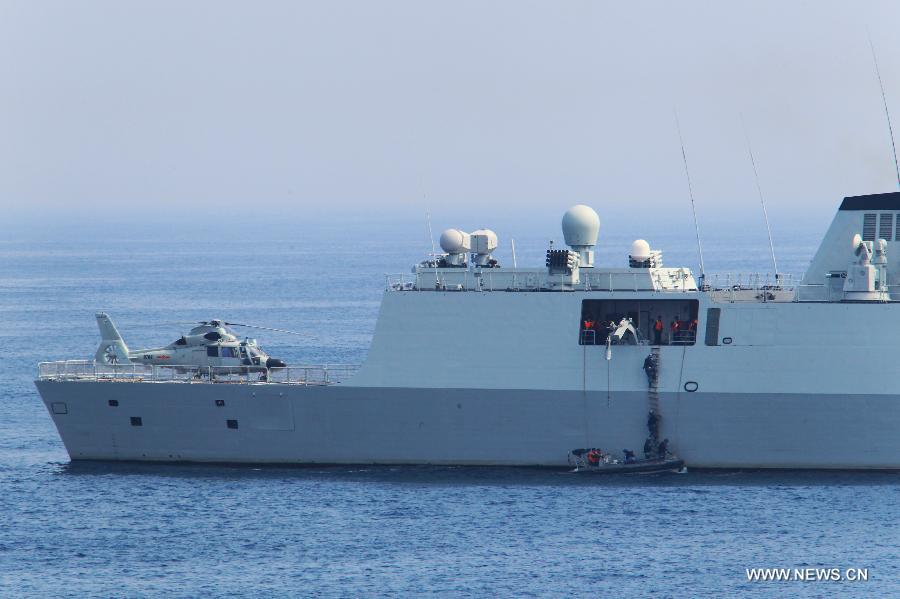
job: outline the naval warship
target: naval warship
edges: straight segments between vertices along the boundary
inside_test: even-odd
[[[205,362],[178,365],[95,359],[40,363],[36,386],[72,460],[121,460],[272,463],[347,463],[566,466],[569,451],[577,447],[637,448],[646,438],[648,412],[658,414],[658,432],[688,467],[728,468],[900,469],[900,381],[894,361],[900,340],[900,258],[900,193],[845,197],[805,274],[798,280],[782,276],[696,278],[689,268],[663,266],[662,252],[637,239],[614,268],[593,264],[600,223],[596,211],[581,204],[567,211],[561,223],[567,247],[550,247],[543,267],[510,269],[493,258],[498,238],[492,230],[446,230],[440,237],[442,251],[430,256],[404,275],[388,275],[370,351],[361,367],[261,365],[256,369],[224,365],[216,338],[208,344]],[[96,353],[115,356],[116,339]],[[644,369],[649,357],[655,368],[651,378]]]

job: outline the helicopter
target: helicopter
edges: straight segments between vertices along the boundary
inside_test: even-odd
[[[95,363],[106,365],[141,364],[170,367],[180,371],[191,371],[214,367],[234,368],[238,372],[258,372],[265,373],[271,368],[284,368],[287,364],[282,360],[271,357],[260,348],[254,339],[239,340],[227,327],[236,326],[296,334],[291,331],[215,320],[203,321],[169,345],[157,348],[130,350],[112,320],[106,313],[99,312],[96,317],[102,340],[95,354]]]

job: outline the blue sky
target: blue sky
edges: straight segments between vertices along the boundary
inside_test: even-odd
[[[420,224],[430,210],[435,229],[515,226],[535,234],[575,202],[591,203],[600,213],[604,228],[650,229],[690,227],[689,203],[673,114],[679,113],[703,228],[763,226],[739,115],[747,122],[777,237],[824,228],[843,195],[897,190],[885,120],[866,31],[877,47],[889,103],[900,122],[900,45],[895,34],[900,5],[890,2],[424,2],[420,1],[106,2],[5,1],[0,4],[0,201],[6,222],[27,231],[91,222],[184,224],[193,220],[326,227],[340,222]]]

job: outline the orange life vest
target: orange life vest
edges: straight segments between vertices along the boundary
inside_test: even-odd
[[[656,331],[662,331],[663,329],[663,324],[661,320],[656,320],[654,327]]]

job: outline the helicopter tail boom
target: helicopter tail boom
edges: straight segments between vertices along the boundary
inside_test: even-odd
[[[115,364],[130,364],[129,353],[127,346],[112,320],[107,314],[102,312],[96,314],[96,317],[101,336],[102,341],[95,354],[95,361],[98,363],[114,365]]]

